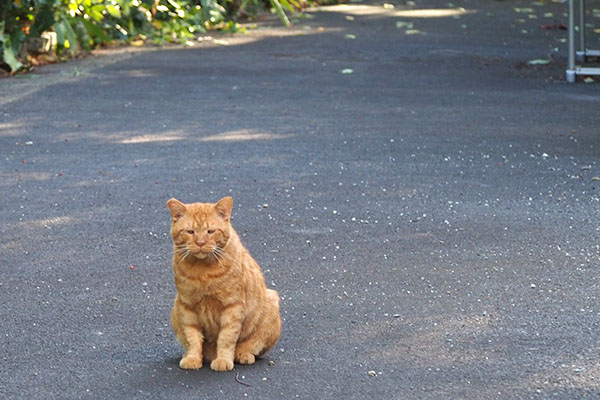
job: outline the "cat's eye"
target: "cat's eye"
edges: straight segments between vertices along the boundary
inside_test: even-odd
[[[187,230],[186,232],[191,235],[193,235],[194,234],[194,230]]]
[[[212,234],[216,232],[215,231],[214,229],[211,229],[207,231],[208,234]]]

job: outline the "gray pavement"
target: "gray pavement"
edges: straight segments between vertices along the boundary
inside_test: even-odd
[[[311,13],[289,29],[278,28],[276,20],[261,21],[249,34],[204,41],[195,47],[154,50],[113,50],[104,55],[38,69],[34,74],[0,81],[0,301],[0,397],[10,399],[180,399],[294,399],[565,399],[600,398],[600,301],[598,297],[600,181],[600,94],[598,84],[565,84],[566,31],[539,29],[542,24],[565,22],[565,4],[481,0],[448,2],[416,0],[414,7],[383,8],[380,3]],[[170,196],[186,201],[215,201],[226,194],[235,197],[233,224],[263,268],[268,285],[281,291],[284,328],[278,345],[254,366],[236,366],[233,372],[183,371],[177,367],[181,352],[168,323],[175,291],[170,264],[169,214],[164,204]],[[403,9],[459,8],[452,16],[402,14]],[[531,59],[551,59],[548,65],[529,66]]]

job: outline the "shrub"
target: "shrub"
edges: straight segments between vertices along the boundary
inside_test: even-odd
[[[12,73],[21,69],[29,56],[38,52],[44,47],[54,46],[58,57],[64,57],[78,54],[83,50],[89,50],[105,44],[116,42],[130,42],[134,40],[150,40],[157,44],[168,42],[183,42],[209,29],[221,29],[236,30],[238,26],[233,20],[240,15],[246,15],[248,10],[259,10],[272,6],[285,24],[289,24],[283,8],[290,10],[301,5],[295,0],[15,0],[11,2],[0,1],[0,66]],[[48,31],[54,32],[51,36]]]

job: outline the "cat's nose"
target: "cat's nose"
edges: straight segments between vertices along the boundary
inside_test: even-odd
[[[206,240],[205,240],[200,239],[195,241],[198,246],[201,247],[205,245],[206,244]]]

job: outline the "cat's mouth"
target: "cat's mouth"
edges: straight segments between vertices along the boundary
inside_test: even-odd
[[[193,249],[195,250],[190,250],[191,255],[192,255],[197,258],[202,259],[207,257],[210,253],[205,250],[199,249]]]
[[[190,251],[191,255],[200,260],[204,260],[209,258],[214,257],[214,255],[212,251],[207,249],[195,249]]]

